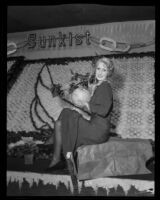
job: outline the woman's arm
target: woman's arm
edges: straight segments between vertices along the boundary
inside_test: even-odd
[[[104,117],[109,113],[111,108],[112,108],[113,98],[112,94],[112,90],[109,84],[110,83],[105,82],[103,83],[99,86],[97,87],[92,99],[90,103],[90,107],[91,113],[97,113],[97,114],[102,116],[103,117]]]
[[[89,91],[91,95],[92,97],[97,86],[96,84],[90,84],[89,83],[88,88]]]
[[[84,119],[89,120],[91,119],[91,117],[88,113],[87,115],[87,112],[83,111],[83,110],[76,107],[73,107],[72,110],[74,110],[78,112],[80,114],[81,114]]]

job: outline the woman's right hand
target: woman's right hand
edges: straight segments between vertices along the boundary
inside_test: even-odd
[[[73,107],[72,110],[74,110],[78,112],[80,114],[81,114],[84,119],[88,120],[92,119],[90,118],[92,117],[85,112],[80,109],[79,109],[75,107]]]
[[[88,87],[88,89],[91,95],[92,96],[96,88],[96,84],[89,84]]]

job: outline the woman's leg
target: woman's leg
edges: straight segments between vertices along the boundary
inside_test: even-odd
[[[45,145],[50,145],[54,143],[54,133],[55,135],[54,131],[53,131],[51,136],[48,138],[44,144]]]
[[[76,143],[78,134],[77,130],[79,115],[80,115],[78,112],[65,108],[62,112],[59,118],[56,122],[55,125],[54,144],[54,148],[53,157],[51,162],[49,166],[49,168],[53,169],[54,165],[56,169],[57,165],[59,166],[57,167],[61,167],[60,164],[62,162],[58,162],[61,160],[61,151],[63,146],[63,154],[66,159],[66,155],[68,152],[71,153],[73,152],[76,146]]]
[[[59,120],[55,122],[55,133],[53,134],[54,138],[54,142],[53,149],[54,147],[53,152],[53,157],[51,162],[49,166],[50,167],[52,167],[58,163],[61,159],[62,142],[61,127],[61,120],[60,122]]]

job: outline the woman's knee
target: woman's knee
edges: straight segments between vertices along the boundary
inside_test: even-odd
[[[62,112],[61,111],[61,116],[63,116],[67,117],[71,115],[72,111],[72,110],[68,108],[64,108]]]
[[[62,112],[65,113],[70,113],[72,110],[69,108],[64,108]]]
[[[77,112],[77,111],[69,109],[70,108],[64,108],[60,115],[59,120],[63,122],[65,120],[66,121],[68,119],[74,118],[76,116],[80,114]]]

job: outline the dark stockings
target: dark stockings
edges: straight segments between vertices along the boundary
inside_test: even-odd
[[[51,162],[49,166],[50,167],[52,167],[58,163],[61,159],[62,142],[61,127],[61,123],[60,121],[56,121],[55,124],[55,128],[54,139],[54,143],[53,148],[54,146],[53,153],[53,157]]]

